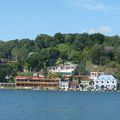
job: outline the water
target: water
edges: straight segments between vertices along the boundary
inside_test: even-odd
[[[109,93],[85,92],[68,92],[48,91],[37,91],[9,90],[0,90],[0,120],[120,120],[120,93]]]

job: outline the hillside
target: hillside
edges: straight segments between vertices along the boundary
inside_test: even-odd
[[[117,36],[106,36],[102,34],[98,33],[92,34],[85,33],[81,34],[78,33],[74,34],[67,34],[57,33],[53,36],[52,36],[45,34],[41,34],[36,37],[35,40],[25,39],[23,39],[19,40],[19,39],[7,41],[0,41],[0,63],[1,61],[0,67],[1,79],[4,80],[6,74],[12,78],[12,76],[15,76],[17,72],[23,72],[23,70],[34,71],[40,71],[42,68],[55,65],[58,64],[63,63],[66,61],[73,61],[71,62],[79,65],[79,67],[78,71],[84,74],[91,71],[104,71],[108,73],[111,73],[119,78],[120,78],[119,71],[120,73],[120,37],[116,35]]]

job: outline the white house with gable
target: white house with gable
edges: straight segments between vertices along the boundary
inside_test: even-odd
[[[64,81],[59,81],[59,89],[67,91],[69,88],[69,81],[67,80],[62,80]]]
[[[93,84],[94,87],[94,90],[115,90],[116,92],[117,88],[118,80],[112,75],[99,75],[99,76],[93,79],[94,86]]]
[[[48,70],[49,72],[54,73],[61,73],[62,75],[71,76],[76,68],[77,65],[75,64],[63,64],[65,65],[61,64],[60,65],[54,66],[49,67]]]
[[[104,72],[90,72],[90,79],[92,79],[92,80],[96,78],[100,75],[104,75]]]

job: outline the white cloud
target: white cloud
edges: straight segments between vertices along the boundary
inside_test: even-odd
[[[99,28],[98,31],[102,33],[110,33],[112,30],[112,28],[108,26],[103,26]]]
[[[96,33],[96,29],[92,28],[86,31],[89,33]]]
[[[71,4],[75,6],[80,7],[85,9],[96,10],[103,10],[107,8],[107,6],[106,6],[102,3],[97,2],[97,0],[71,0]]]
[[[91,28],[87,30],[83,30],[82,32],[86,32],[91,34],[94,33],[100,33],[107,34],[111,32],[112,30],[112,28],[108,26],[101,26],[103,27],[95,28]]]
[[[99,11],[104,10],[120,10],[120,7],[114,6],[109,6],[103,3],[104,2],[100,2],[97,0],[67,0],[70,5],[71,3],[71,5],[79,7],[84,9],[93,10],[101,10]]]

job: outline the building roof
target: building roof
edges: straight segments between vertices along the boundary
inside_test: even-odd
[[[70,82],[70,85],[78,85],[78,82]]]
[[[48,79],[44,77],[31,76],[16,76],[16,79],[20,79],[23,80],[27,79],[38,80],[58,80],[54,78]]]
[[[117,79],[112,75],[99,75],[97,78],[97,79],[102,80],[108,81],[107,80],[111,81],[116,80],[117,82]]]
[[[62,80],[60,81],[58,82],[60,83],[69,83],[69,80]]]

